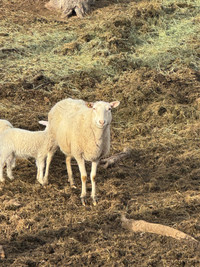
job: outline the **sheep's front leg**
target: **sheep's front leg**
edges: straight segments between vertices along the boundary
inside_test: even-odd
[[[96,184],[95,179],[97,170],[98,162],[98,161],[96,162],[92,162],[90,177],[92,185],[91,198],[92,196],[93,202],[94,207],[97,203],[96,190]]]
[[[71,165],[71,158],[70,156],[66,156],[66,164],[68,176],[68,180],[70,184],[70,185],[72,188],[76,188],[75,184],[74,183],[73,175]]]
[[[85,206],[86,190],[86,185],[87,175],[85,167],[85,163],[84,159],[80,158],[82,159],[78,159],[77,161],[79,168],[81,176],[82,187],[81,196],[81,201],[84,206]]]

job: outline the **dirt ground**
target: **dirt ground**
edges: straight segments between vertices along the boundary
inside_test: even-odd
[[[42,130],[43,126],[38,124],[38,120],[47,119],[48,112],[55,103],[68,96],[83,98],[87,100],[110,99],[122,101],[119,107],[113,114],[111,155],[121,151],[126,147],[131,147],[133,151],[131,157],[106,170],[99,165],[97,179],[98,205],[94,207],[90,198],[91,185],[88,178],[88,198],[86,207],[81,205],[80,197],[81,183],[77,164],[73,160],[73,168],[77,189],[71,189],[68,183],[64,155],[58,150],[54,156],[50,169],[49,185],[43,187],[36,182],[36,167],[33,159],[18,159],[14,171],[15,180],[11,182],[6,178],[5,184],[0,186],[0,244],[4,249],[6,257],[0,259],[0,266],[131,266],[200,266],[200,246],[166,237],[147,233],[134,233],[122,228],[121,214],[125,214],[127,218],[145,220],[149,222],[167,225],[180,230],[194,237],[200,242],[200,141],[199,137],[200,131],[199,117],[200,113],[200,104],[199,72],[189,68],[184,68],[167,75],[143,67],[131,70],[125,69],[114,82],[101,80],[93,74],[71,75],[65,83],[73,81],[81,94],[77,94],[66,85],[61,88],[56,87],[57,81],[50,78],[39,71],[32,77],[25,75],[14,82],[0,82],[0,118],[9,120],[14,126],[31,130]],[[59,15],[44,9],[44,1],[3,1],[0,5],[0,18],[6,22],[15,24],[26,34],[37,23],[43,32],[45,27],[48,31],[58,27],[68,28],[81,27],[82,21],[73,16],[66,22],[59,19]],[[98,1],[91,11],[96,15],[107,10],[111,4],[119,1]],[[13,50],[4,50],[0,65],[0,78],[4,77],[4,57],[13,57]],[[3,43],[8,33],[0,30],[0,37]],[[89,174],[90,166],[89,162],[87,168]],[[120,1],[122,6],[126,1]]]

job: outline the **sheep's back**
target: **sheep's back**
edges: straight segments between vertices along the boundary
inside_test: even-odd
[[[59,146],[63,153],[68,154],[74,154],[74,148],[75,150],[82,145],[83,131],[84,133],[83,126],[84,122],[82,116],[83,113],[80,112],[81,108],[80,110],[74,109],[76,110],[70,109],[68,112],[65,116],[62,116],[59,118],[60,120],[58,124],[56,124],[57,122],[55,119],[55,125],[53,122],[53,126],[56,126],[55,130],[55,138]],[[52,123],[54,120],[53,118]]]
[[[56,135],[57,137],[58,128],[62,130],[60,131],[64,131],[61,129],[65,128],[64,124],[68,124],[68,120],[73,120],[74,115],[77,114],[78,111],[83,108],[88,108],[85,106],[85,102],[82,100],[74,100],[70,98],[69,98],[67,99],[62,100],[55,105],[50,111],[48,115],[49,132],[53,135],[55,139],[57,139]],[[62,126],[59,125],[62,123]]]

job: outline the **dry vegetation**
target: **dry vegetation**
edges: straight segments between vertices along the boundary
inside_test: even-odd
[[[50,168],[50,184],[44,188],[35,183],[36,168],[33,160],[18,160],[14,173],[16,179],[12,182],[8,181],[0,189],[0,242],[1,254],[0,265],[5,266],[172,266],[200,266],[200,249],[195,245],[150,233],[132,233],[122,228],[120,216],[124,212],[127,218],[162,224],[178,229],[200,241],[200,120],[199,25],[200,19],[199,14],[200,4],[199,0],[151,0],[97,0],[90,14],[82,20],[74,16],[67,20],[61,20],[58,14],[49,11],[44,8],[45,0],[1,0],[0,8],[0,118],[9,120],[14,126],[32,130],[42,129],[37,120],[47,119],[47,113],[56,102],[66,97],[80,98],[90,101],[102,99],[106,101],[121,100],[120,108],[113,112],[111,155],[117,153],[129,146],[132,150],[131,157],[122,161],[108,169],[99,168],[97,182],[98,186],[99,204],[94,208],[88,194],[87,207],[82,207],[79,197],[80,193],[80,181],[78,168],[75,162],[73,166],[76,177],[77,189],[71,190],[67,181],[64,158],[60,150],[56,153]]]

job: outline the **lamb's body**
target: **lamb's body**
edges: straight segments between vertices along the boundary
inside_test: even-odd
[[[15,157],[20,157],[25,158],[32,157],[36,159],[37,171],[37,179],[41,184],[45,184],[48,176],[49,165],[52,157],[55,150],[54,142],[46,128],[44,131],[34,131],[36,132],[15,128],[11,128],[2,132],[0,136],[0,181],[4,183],[3,172],[3,168],[5,161],[7,164],[7,172],[8,176],[11,180],[13,179],[12,170],[13,162],[15,159]],[[46,158],[46,167],[45,176],[43,176],[43,172],[45,163]]]
[[[95,180],[97,166],[100,159],[108,154],[110,149],[110,125],[112,117],[110,110],[111,106],[116,107],[120,102],[107,103],[101,101],[94,104],[95,108],[99,110],[99,114],[96,114],[93,108],[89,108],[84,101],[80,100],[65,99],[59,102],[53,107],[48,116],[49,130],[56,141],[61,150],[66,156],[66,161],[69,180],[72,187],[74,184],[70,162],[72,156],[76,159],[81,173],[82,185],[82,191],[81,198],[84,205],[84,199],[86,195],[86,182],[87,174],[85,168],[85,161],[92,161],[92,168],[90,176],[92,183],[92,192],[91,194],[95,205],[96,203]]]
[[[71,15],[74,10],[76,14],[79,17],[83,17],[89,10],[92,0],[50,0],[49,2],[45,4],[45,7],[50,10],[54,9],[56,10],[60,10],[62,13],[62,19]]]

